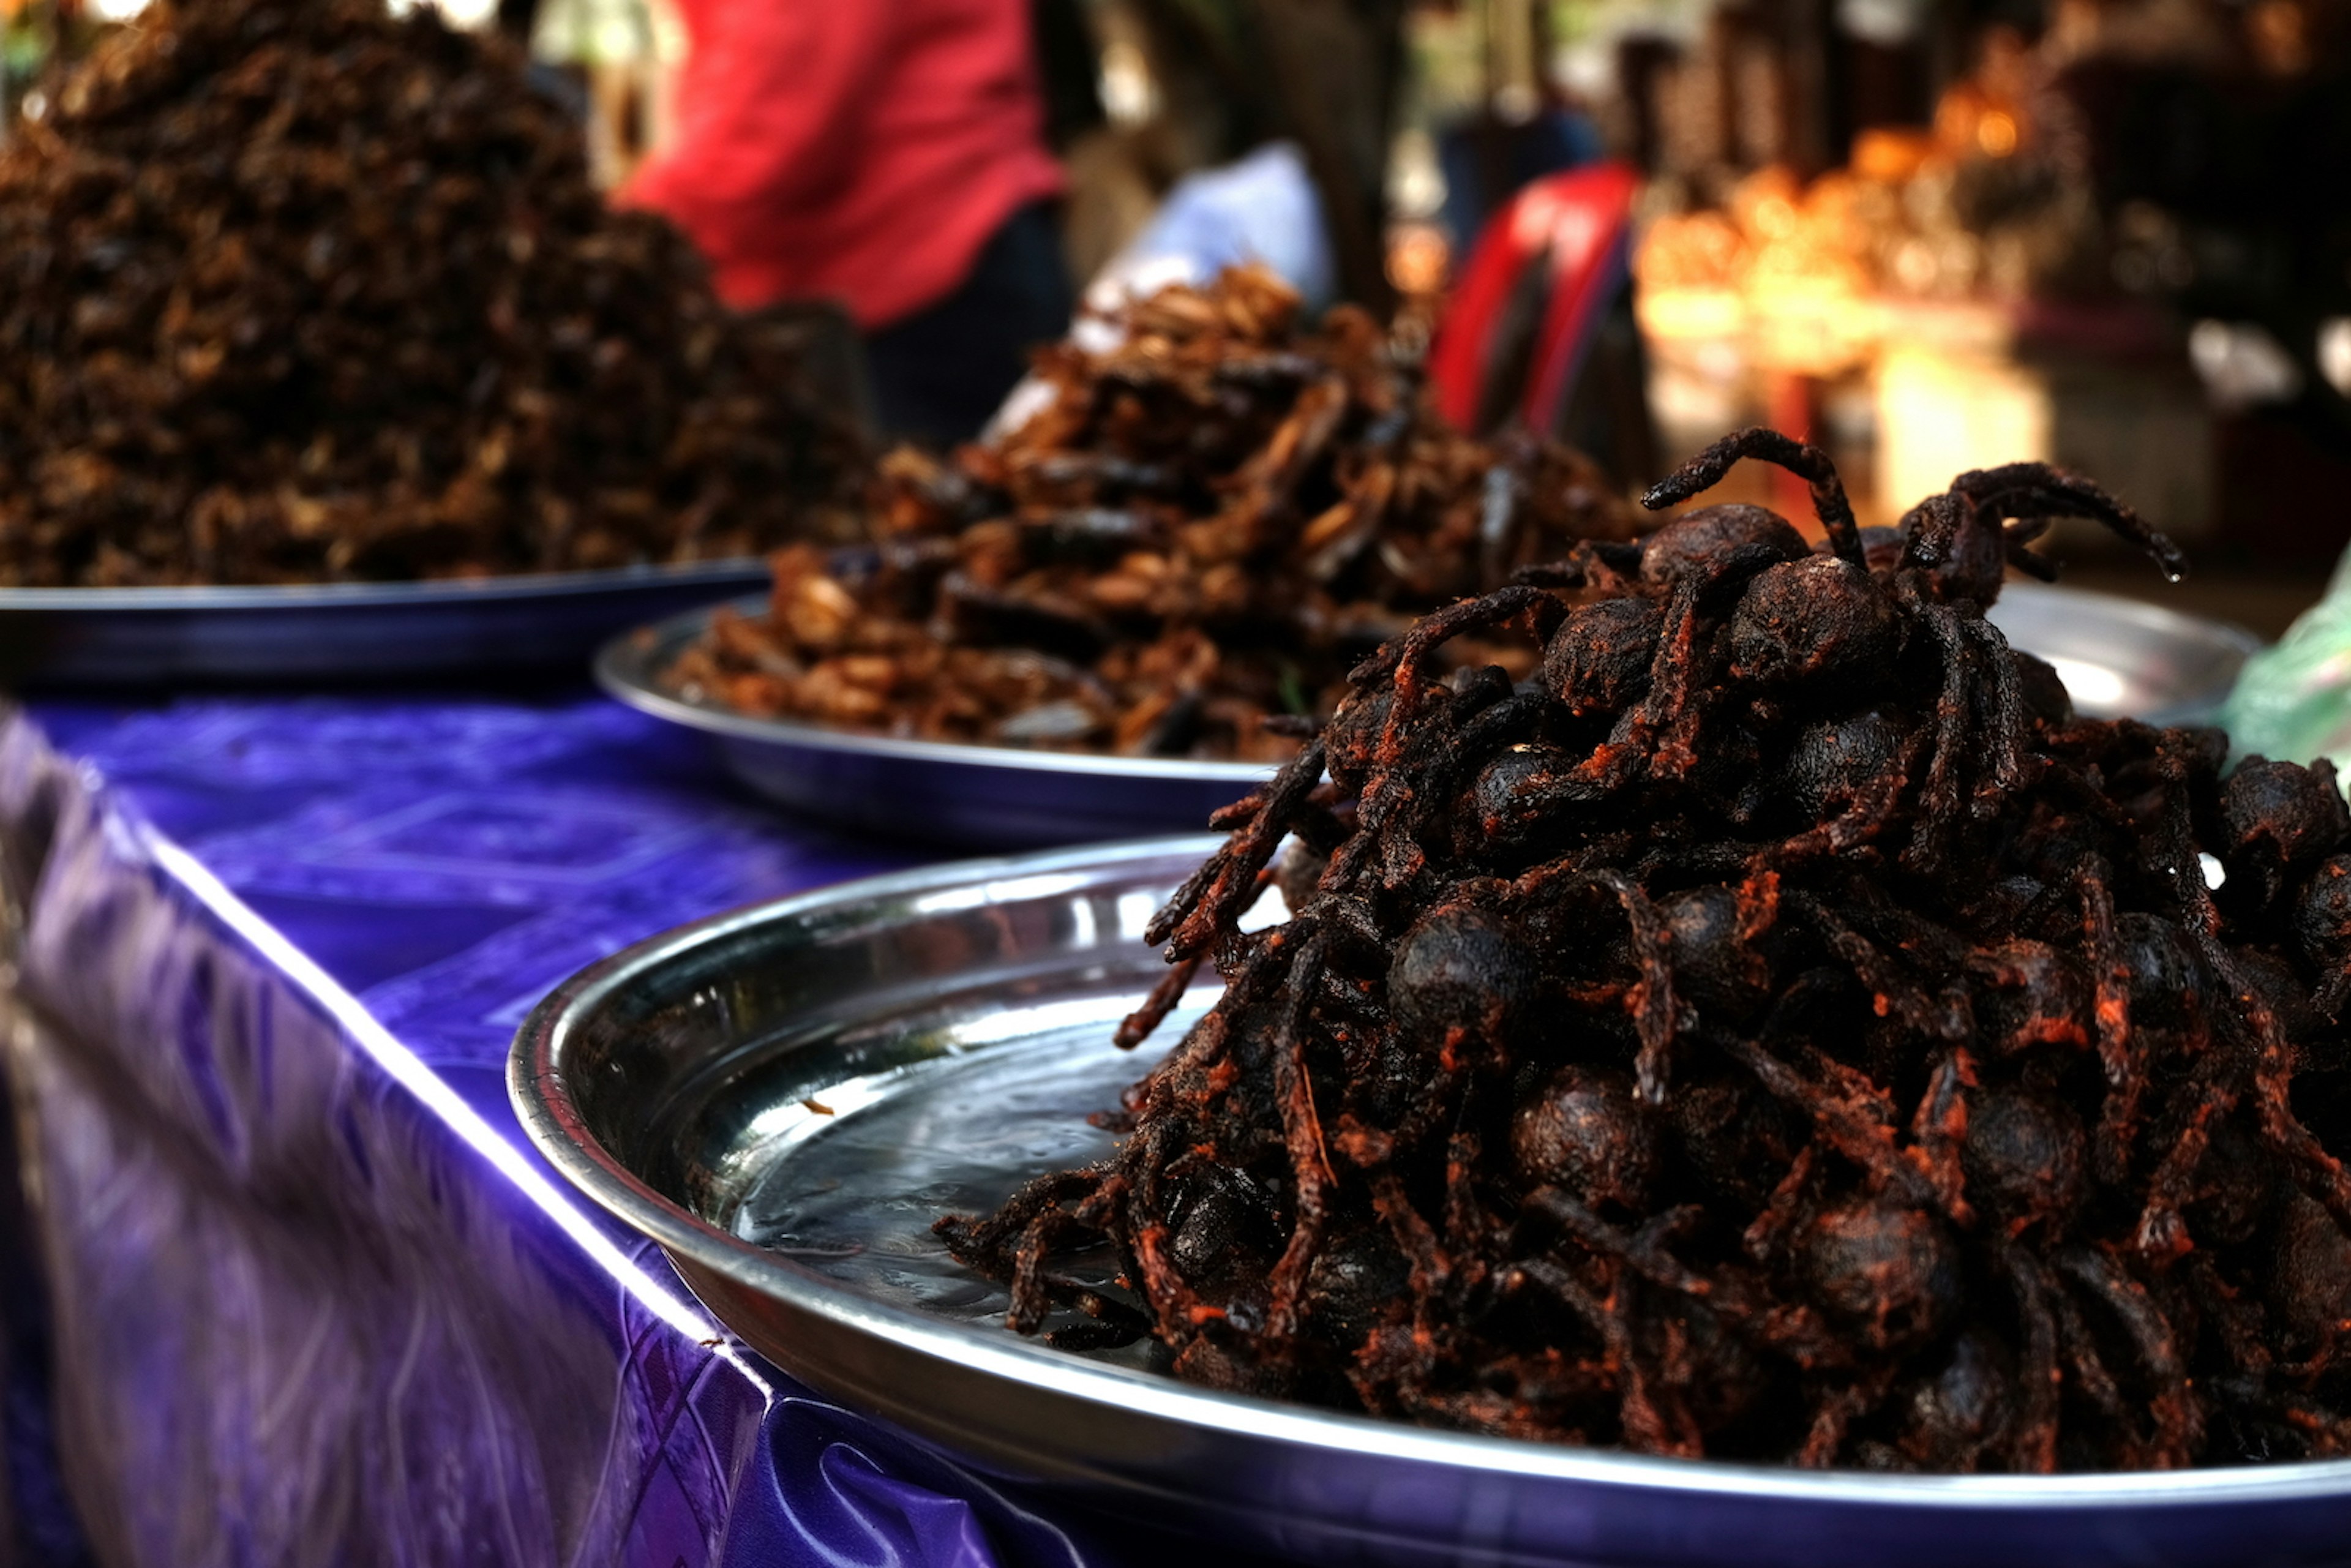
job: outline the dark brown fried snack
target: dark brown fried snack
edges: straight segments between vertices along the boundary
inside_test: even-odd
[[[609,213],[590,180],[580,128],[529,80],[521,53],[498,39],[451,30],[428,5],[395,22],[378,0],[161,0],[53,87],[45,116],[21,121],[0,153],[0,583],[99,585],[468,576],[757,555],[843,516],[857,453],[847,433],[797,392],[793,344],[725,310],[685,239],[653,215]]]
[[[940,1222],[956,1256],[1012,1285],[1012,1327],[1030,1332],[1076,1301],[1055,1259],[1106,1239],[1180,1376],[1462,1429],[1672,1454],[1894,1469],[2054,1471],[2224,1464],[2351,1453],[2351,1097],[2342,1008],[2351,961],[2351,822],[2331,769],[2252,760],[2229,774],[2218,733],[2076,719],[2055,685],[1982,618],[2016,541],[2064,511],[2101,517],[2177,572],[2178,553],[2110,497],[2072,476],[2024,465],[1970,475],[1910,515],[1899,549],[1865,553],[1824,458],[1771,433],[1744,433],[1705,455],[1650,498],[1687,498],[1744,453],[1787,464],[1811,480],[1830,545],[1804,553],[1779,520],[1742,508],[1692,514],[1652,535],[1635,571],[1566,567],[1431,616],[1360,666],[1334,721],[1276,780],[1226,817],[1233,834],[1151,926],[1180,973],[1213,960],[1223,998],[1126,1099],[1131,1136],[1102,1164],[1031,1185],[992,1216]],[[1434,670],[1443,643],[1510,630],[1543,651],[1536,676]],[[1280,871],[1287,920],[1243,930],[1285,841],[1312,876]],[[1170,984],[1121,1033],[1143,1039],[1181,996]],[[1196,1234],[1210,1197],[1262,1219]]]
[[[940,463],[908,451],[886,458],[874,502],[881,558],[863,574],[841,573],[812,549],[779,556],[771,612],[758,621],[730,617],[671,672],[674,685],[739,709],[934,738],[1133,754],[1280,758],[1296,744],[1260,721],[1326,715],[1351,665],[1420,612],[1487,588],[1582,539],[1627,537],[1632,517],[1587,463],[1557,445],[1521,439],[1497,449],[1451,433],[1426,407],[1416,369],[1362,312],[1343,308],[1306,331],[1295,295],[1263,269],[1235,269],[1207,288],[1169,287],[1124,309],[1113,347],[1061,345],[1040,356],[1045,402],[1012,433]]]

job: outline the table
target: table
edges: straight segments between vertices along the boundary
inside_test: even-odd
[[[502,1083],[507,1040],[532,1003],[572,970],[648,935],[699,915],[936,855],[836,836],[776,815],[726,780],[703,742],[604,700],[572,692],[481,697],[242,695],[139,703],[51,701],[0,716],[0,894],[14,977],[0,1009],[26,1184],[21,1214],[0,1205],[0,1248],[15,1239],[48,1288],[0,1297],[16,1352],[5,1411],[16,1521],[0,1516],[0,1553],[74,1562],[73,1522],[53,1493],[62,1475],[99,1561],[174,1568],[217,1563],[723,1565],[766,1563],[1097,1564],[1188,1553],[1042,1512],[793,1385],[711,1322],[654,1249],[578,1203],[523,1143]]]

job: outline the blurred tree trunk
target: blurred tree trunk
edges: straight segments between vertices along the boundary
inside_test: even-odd
[[[1230,161],[1272,136],[1296,141],[1321,197],[1341,288],[1346,297],[1384,315],[1395,301],[1385,271],[1385,193],[1388,151],[1405,62],[1404,22],[1408,0],[1132,0],[1152,39],[1152,64],[1180,143],[1204,164]]]
[[[1395,301],[1385,269],[1385,185],[1395,108],[1402,73],[1405,0],[1251,0],[1274,95],[1290,135],[1299,142],[1320,193],[1343,295],[1384,317]]]
[[[538,0],[496,0],[496,21],[498,28],[511,37],[528,46],[533,36],[539,6]]]

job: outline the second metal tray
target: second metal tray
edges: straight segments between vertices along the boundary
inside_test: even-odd
[[[728,597],[768,580],[763,560],[733,560],[459,580],[109,589],[0,589],[0,684],[83,686],[425,679],[481,673],[534,674],[582,669],[602,642],[627,627]]]
[[[1274,769],[1249,763],[1049,752],[900,738],[749,716],[676,695],[662,674],[706,629],[712,611],[697,611],[615,639],[597,656],[596,677],[611,695],[665,720],[713,735],[730,768],[756,790],[798,811],[864,831],[982,849],[1013,849],[1198,830],[1213,810],[1245,794]],[[2179,725],[2210,721],[2261,640],[2240,629],[2117,597],[2022,582],[2009,585],[1989,617],[2014,644],[2053,662],[2085,715]],[[762,601],[744,599],[735,608],[756,614]]]

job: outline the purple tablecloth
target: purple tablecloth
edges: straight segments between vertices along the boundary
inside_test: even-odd
[[[581,965],[681,921],[922,857],[793,825],[732,788],[700,743],[600,699],[483,701],[384,697],[193,699],[148,708],[54,703],[0,721],[0,881],[15,967],[5,1062],[28,1178],[21,1230],[51,1310],[10,1315],[9,1489],[17,1521],[0,1516],[0,1557],[75,1552],[37,1458],[48,1408],[21,1390],[53,1386],[56,1460],[98,1559],[114,1564],[301,1563],[957,1564],[1103,1563],[1111,1554],[944,1463],[791,1386],[713,1325],[653,1249],[583,1208],[521,1144],[502,1084],[510,1034],[536,999]]]

